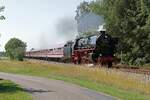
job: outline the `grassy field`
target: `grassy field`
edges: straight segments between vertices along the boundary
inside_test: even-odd
[[[23,91],[23,89],[19,87],[19,86],[15,84],[10,81],[6,80],[0,80],[0,100],[32,100],[32,99],[31,95],[30,95]]]
[[[43,63],[35,61],[29,61],[21,62],[4,60],[0,60],[0,70],[1,72],[5,72],[21,74],[31,75],[43,77],[56,79],[65,81],[80,85],[94,90],[108,94],[114,96],[123,100],[150,100],[150,81],[147,81],[147,79],[141,78],[142,77],[135,74],[126,73],[114,70],[107,69],[101,68],[90,68],[66,64],[51,64]],[[148,76],[142,76],[146,78]]]

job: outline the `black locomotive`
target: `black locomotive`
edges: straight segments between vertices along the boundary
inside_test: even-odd
[[[77,64],[87,64],[92,63],[97,64],[108,65],[108,67],[111,67],[113,62],[115,61],[115,59],[114,55],[116,52],[116,47],[118,40],[117,38],[114,38],[107,34],[106,33],[105,31],[99,31],[101,32],[95,35],[92,35],[84,37],[77,38],[75,41],[70,41],[65,44],[65,45],[58,48],[52,48],[44,50],[37,50],[26,52],[26,57],[31,58],[42,58],[51,59],[49,60],[54,59],[58,61],[62,61],[67,62],[69,61],[74,63]]]

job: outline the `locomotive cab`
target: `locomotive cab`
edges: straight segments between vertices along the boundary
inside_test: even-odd
[[[94,47],[95,49],[96,42],[98,35],[92,35],[90,36],[77,38],[74,44],[74,46],[73,49],[74,47],[72,58],[72,60],[75,64],[79,63],[78,64],[82,63],[83,64],[92,63],[92,54]]]
[[[74,46],[74,50],[77,50],[85,48],[84,49],[88,48],[86,49],[90,48],[94,48],[96,44],[96,41],[98,36],[96,35],[90,35],[92,36],[84,37],[83,37],[76,39]]]

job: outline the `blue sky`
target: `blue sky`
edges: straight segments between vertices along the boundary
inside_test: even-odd
[[[7,19],[3,21],[0,21],[0,35],[1,33],[0,42],[0,51],[4,50],[4,46],[7,41],[11,38],[15,37],[20,39],[26,42],[28,46],[28,50],[31,48],[38,48],[36,49],[45,48],[49,48],[53,45],[57,44],[61,44],[65,40],[72,38],[73,36],[64,37],[58,29],[59,23],[62,27],[61,22],[63,22],[67,19],[71,20],[73,24],[75,23],[74,18],[76,13],[75,12],[77,5],[78,5],[84,0],[0,0],[0,4],[5,6],[6,7],[4,13],[3,13]],[[76,32],[76,29],[74,29],[73,32]],[[90,0],[85,0],[88,1]],[[63,25],[66,26],[68,25]]]

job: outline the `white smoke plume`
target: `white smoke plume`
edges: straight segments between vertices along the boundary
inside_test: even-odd
[[[63,38],[65,40],[74,39],[77,34],[77,25],[74,17],[68,16],[66,17],[61,18],[57,21],[56,26],[56,31],[59,36],[61,36],[61,38]]]
[[[66,16],[68,17],[63,17],[59,19],[58,20],[54,25],[55,29],[55,30],[48,29],[50,30],[48,31],[42,32],[38,40],[38,47],[35,48],[37,49],[49,49],[55,47],[59,47],[61,44],[61,47],[63,43],[64,44],[69,40],[74,40],[77,34],[77,27],[76,22],[74,18],[75,17],[70,17]]]

